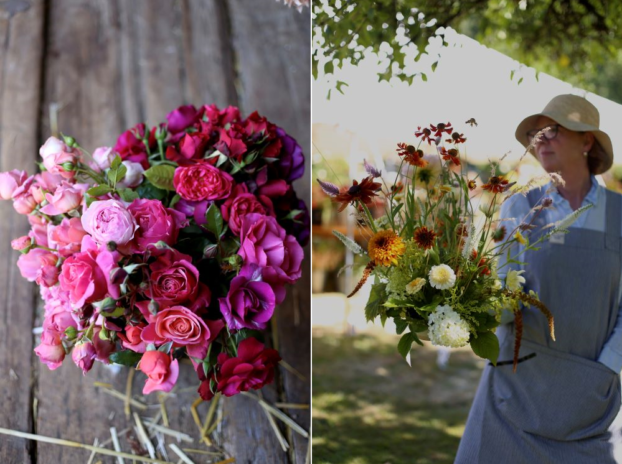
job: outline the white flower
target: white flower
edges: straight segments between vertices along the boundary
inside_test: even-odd
[[[428,331],[430,340],[434,346],[444,346],[454,348],[465,346],[468,342],[470,337],[470,332],[468,323],[456,312],[449,305],[438,306],[428,318]]]
[[[449,266],[445,264],[440,264],[442,265],[433,266],[429,273],[429,280],[431,286],[437,289],[442,290],[450,288],[454,285],[456,280],[456,276],[453,270]]]
[[[522,285],[526,282],[525,278],[520,275],[525,272],[524,270],[518,271],[514,270],[510,270],[506,277],[506,288],[512,291],[518,291],[522,290]]]
[[[413,281],[406,285],[406,291],[409,295],[413,295],[417,293],[423,288],[426,283],[426,279],[422,278],[415,278]]]

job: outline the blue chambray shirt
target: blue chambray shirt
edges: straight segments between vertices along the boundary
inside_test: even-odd
[[[575,228],[581,228],[605,232],[606,198],[605,188],[598,183],[595,177],[591,176],[592,185],[581,206],[595,205],[582,214],[578,218],[570,227]],[[618,297],[619,304],[618,317],[613,331],[609,339],[605,344],[597,360],[617,373],[622,372],[622,316],[622,303],[620,299],[622,291],[622,280]],[[521,195],[516,194],[501,205],[500,216],[509,233],[520,224],[530,210],[527,198]],[[553,206],[540,212],[547,224],[561,220],[573,212],[567,200],[560,195],[556,188],[549,183],[546,187],[549,196],[553,201]],[[518,266],[504,267],[499,270],[499,279],[504,282],[507,271],[511,268],[523,268],[523,266]],[[511,252],[512,256],[522,252],[524,247],[516,243]],[[502,318],[502,323],[506,323],[513,319],[513,315],[507,310]],[[501,257],[499,261],[501,266],[505,261],[505,257]],[[517,260],[521,261],[522,253]]]

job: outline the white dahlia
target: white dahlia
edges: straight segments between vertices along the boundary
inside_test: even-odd
[[[453,310],[449,305],[438,306],[428,318],[428,329],[430,341],[436,346],[442,346],[456,348],[464,346],[468,343],[470,336],[469,326],[467,322],[461,318],[459,314]]]

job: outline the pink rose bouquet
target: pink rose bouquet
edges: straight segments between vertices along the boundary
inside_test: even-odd
[[[256,112],[243,119],[237,108],[218,109],[214,104],[197,108],[187,104],[168,114],[167,122],[150,129],[142,123],[120,135],[113,147],[97,147],[91,155],[71,137],[50,137],[40,149],[42,172],[33,175],[17,170],[0,173],[0,198],[13,201],[16,212],[28,216],[31,232],[10,242],[13,249],[22,253],[17,263],[23,277],[38,284],[45,306],[42,338],[34,353],[52,370],[58,368],[67,356],[86,374],[96,362],[119,364],[138,369],[146,375],[143,393],[172,390],[179,376],[179,360],[187,356],[195,367],[199,394],[206,400],[219,393],[229,396],[271,383],[280,354],[259,341],[289,285],[300,279],[303,248],[310,234],[307,206],[296,195],[291,184],[304,172],[304,155],[295,140]]]

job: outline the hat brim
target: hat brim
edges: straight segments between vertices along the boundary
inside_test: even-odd
[[[592,150],[591,155],[599,158],[600,162],[598,167],[592,174],[601,174],[610,169],[613,163],[613,149],[611,139],[606,133],[591,125],[569,120],[562,116],[554,113],[543,112],[526,117],[518,126],[515,133],[516,138],[526,149],[529,145],[527,132],[536,128],[536,123],[539,117],[544,116],[552,119],[566,129],[579,132],[589,132],[593,133],[600,146],[601,149]],[[530,153],[535,157],[536,155],[532,147]]]

